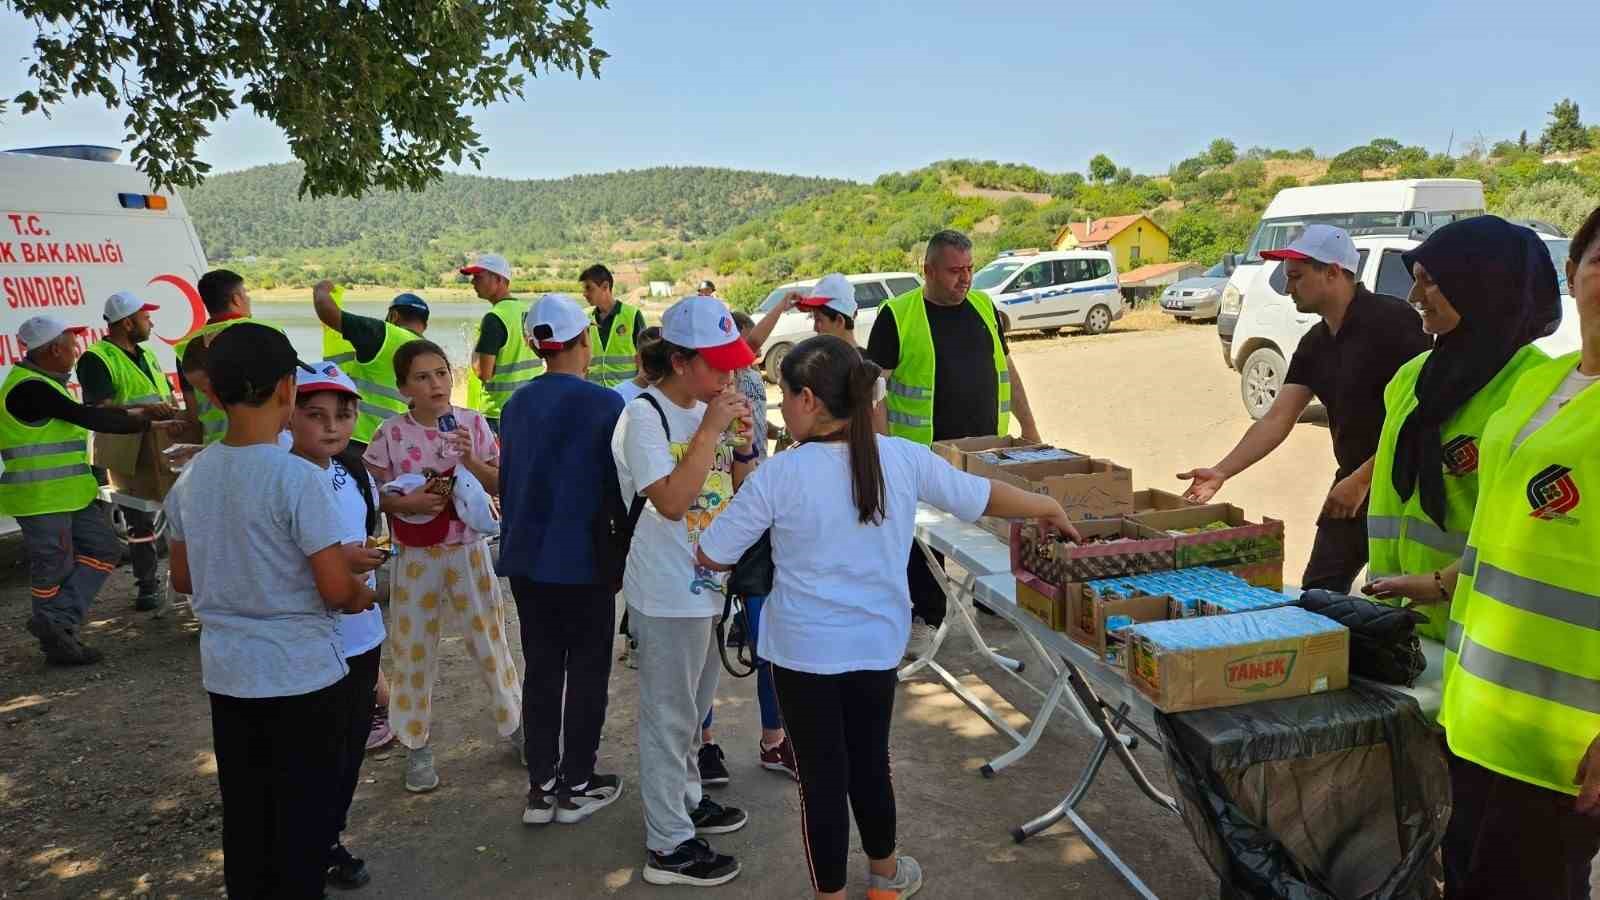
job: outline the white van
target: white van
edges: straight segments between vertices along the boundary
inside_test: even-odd
[[[1086,333],[1101,334],[1124,315],[1124,304],[1114,257],[1108,250],[1074,250],[1056,251],[1016,250],[1004,252],[973,275],[972,288],[986,292],[1006,315],[1010,331],[1036,329],[1052,334],[1064,327],[1082,327]]]
[[[72,146],[0,152],[0,326],[0,379],[24,356],[15,336],[21,323],[34,315],[49,314],[90,330],[86,344],[101,339],[107,328],[102,316],[105,300],[117,290],[129,290],[162,308],[152,314],[155,331],[149,344],[172,379],[176,370],[172,345],[206,321],[206,313],[195,286],[206,267],[202,247],[179,195],[153,189],[146,177],[131,166],[114,164],[121,151],[111,148]],[[0,518],[0,532],[16,528],[12,520]]]
[[[855,321],[855,331],[858,342],[865,342],[869,337],[879,309],[885,301],[922,287],[922,277],[908,272],[877,272],[846,275],[853,288],[858,311]],[[783,357],[799,342],[815,335],[811,313],[791,309],[784,313],[765,344],[762,367],[769,381],[776,383]],[[758,319],[777,305],[790,293],[814,286],[821,279],[808,279],[786,283],[774,288],[755,310],[754,317]]]
[[[1307,224],[1330,224],[1349,230],[1362,255],[1361,280],[1370,290],[1405,297],[1412,279],[1399,258],[1428,229],[1485,212],[1482,183],[1464,179],[1414,179],[1301,187],[1282,190],[1268,205],[1244,255],[1229,260],[1234,267],[1220,301],[1217,327],[1226,363],[1241,373],[1241,396],[1248,412],[1257,419],[1266,413],[1282,384],[1293,349],[1318,317],[1298,314],[1284,289],[1281,263],[1263,260],[1260,252],[1286,247]]]

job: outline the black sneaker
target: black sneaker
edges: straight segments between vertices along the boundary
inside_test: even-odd
[[[330,850],[325,882],[328,886],[348,890],[360,888],[368,884],[372,880],[363,860],[354,857],[341,844],[337,844]]]
[[[558,794],[558,787],[555,779],[551,779],[543,785],[530,788],[526,806],[522,818],[523,824],[532,825],[547,824],[555,820]]]
[[[748,813],[736,807],[725,807],[704,796],[699,805],[691,814],[691,820],[695,826],[697,834],[704,835],[727,834],[741,829],[748,823]]]
[[[140,591],[134,602],[135,611],[147,612],[159,609],[163,599],[157,590]]]
[[[719,746],[714,743],[704,743],[700,749],[698,755],[698,767],[701,783],[707,786],[724,786],[730,783],[731,777],[725,763],[725,755]]]
[[[614,802],[621,796],[623,788],[622,780],[618,776],[593,774],[583,787],[569,789],[563,786],[556,803],[555,820],[563,824],[575,824]]]
[[[693,839],[680,844],[673,853],[664,855],[651,851],[647,852],[647,862],[642,876],[646,883],[658,885],[672,885],[677,884],[708,887],[724,884],[739,876],[740,867],[736,859],[730,856],[716,853],[705,840]]]

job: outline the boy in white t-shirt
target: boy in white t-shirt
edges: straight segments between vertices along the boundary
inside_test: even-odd
[[[379,500],[371,477],[350,447],[360,397],[352,379],[331,362],[318,362],[296,372],[296,406],[290,421],[293,454],[319,467],[333,492],[340,517],[341,536],[356,571],[366,574],[366,586],[376,589],[374,570],[384,563],[388,553],[366,546],[368,536],[377,530]],[[377,605],[363,612],[342,616],[337,623],[349,672],[339,685],[342,746],[338,780],[330,802],[333,830],[328,853],[327,884],[344,889],[360,888],[372,880],[363,860],[353,857],[341,842],[370,731],[372,702],[378,679],[385,631],[381,609]]]
[[[203,682],[210,697],[217,776],[223,800],[224,881],[230,897],[253,896],[271,884],[277,897],[321,897],[324,889],[332,824],[328,803],[340,765],[340,683],[347,673],[337,622],[340,613],[369,610],[375,593],[353,573],[334,496],[323,472],[310,462],[282,451],[276,440],[294,410],[296,354],[285,334],[259,323],[240,323],[214,335],[206,356],[207,394],[227,412],[227,435],[190,460],[166,501],[172,587],[192,597],[191,606],[202,627],[200,641]]]

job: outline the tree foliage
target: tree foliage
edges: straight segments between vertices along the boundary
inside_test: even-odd
[[[1540,139],[1540,149],[1546,153],[1562,153],[1585,149],[1591,146],[1590,134],[1582,125],[1580,110],[1578,104],[1570,99],[1563,99],[1555,104],[1549,115],[1550,119]]]
[[[69,96],[99,96],[110,109],[124,109],[133,162],[159,186],[196,186],[210,168],[197,153],[212,124],[244,105],[281,128],[303,169],[300,194],[359,196],[371,188],[419,190],[439,179],[445,162],[480,164],[487,151],[465,110],[523,96],[525,77],[552,69],[597,75],[607,53],[593,45],[588,10],[605,6],[607,0],[385,0],[381,3],[346,3],[329,0],[271,3],[224,0],[193,4],[118,2],[114,0],[5,0],[37,29],[28,75],[36,84],[15,99],[24,113],[48,112]]]
[[[1508,218],[1541,220],[1558,226],[1570,233],[1574,232],[1587,216],[1600,205],[1600,196],[1587,190],[1583,184],[1568,180],[1547,180],[1542,182],[1527,185],[1511,191],[1498,211]]]
[[[1110,180],[1115,177],[1117,170],[1115,163],[1105,154],[1101,153],[1091,159],[1089,165],[1089,175],[1091,180],[1098,183],[1102,183]]]
[[[1228,166],[1235,162],[1238,156],[1236,143],[1226,138],[1217,138],[1211,142],[1205,155],[1207,163],[1214,166]]]

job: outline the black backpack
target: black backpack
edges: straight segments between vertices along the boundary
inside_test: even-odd
[[[630,504],[624,504],[616,479],[608,479],[608,483],[600,486],[602,496],[606,498],[594,527],[594,544],[596,564],[601,583],[609,585],[614,592],[621,590],[631,541],[647,499],[642,493],[636,494]],[[660,418],[663,431],[670,438],[670,429],[664,412],[656,399],[647,393],[639,396],[652,406]]]

